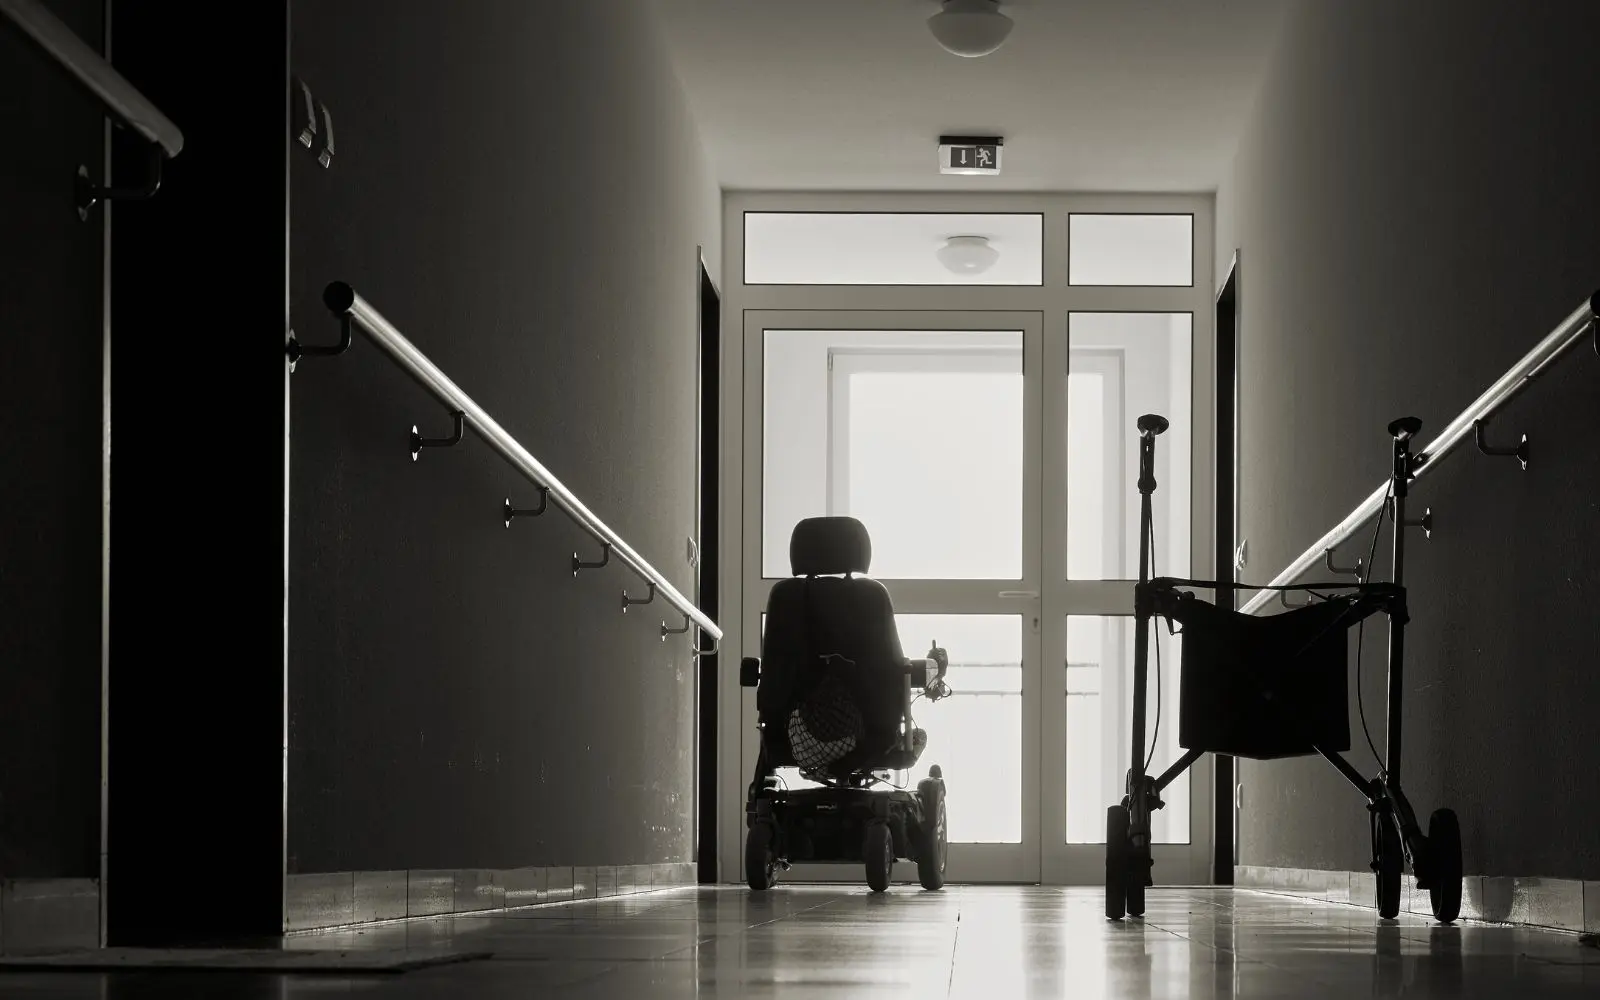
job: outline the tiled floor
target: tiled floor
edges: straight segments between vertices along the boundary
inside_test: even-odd
[[[1416,917],[1381,923],[1370,910],[1234,890],[1152,890],[1147,918],[1113,925],[1103,920],[1099,890],[1009,887],[952,887],[939,894],[901,886],[882,896],[854,887],[785,887],[757,896],[741,888],[691,889],[515,911],[487,917],[443,918],[292,938],[289,947],[410,947],[447,945],[493,951],[494,959],[391,976],[350,977],[308,976],[0,974],[0,998],[234,997],[309,998],[342,995],[401,1000],[531,998],[827,997],[1118,998],[1346,998],[1371,996],[1520,998],[1600,996],[1600,950],[1581,946],[1574,936],[1483,924],[1442,928]]]

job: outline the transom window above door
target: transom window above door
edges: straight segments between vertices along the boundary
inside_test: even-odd
[[[744,283],[748,285],[946,285],[1037,286],[1043,284],[1043,216],[1039,214],[780,212],[751,212],[744,215]]]

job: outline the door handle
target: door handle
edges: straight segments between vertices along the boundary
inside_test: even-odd
[[[1035,590],[1007,590],[998,592],[998,597],[1002,599],[1029,600],[1034,600],[1039,599],[1040,595],[1039,591]]]

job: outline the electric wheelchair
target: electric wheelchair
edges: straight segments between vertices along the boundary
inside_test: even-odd
[[[890,598],[882,584],[867,577],[872,547],[865,526],[851,517],[816,517],[796,524],[789,549],[793,576],[774,585],[768,601],[761,657],[741,661],[741,686],[756,688],[761,751],[747,797],[746,882],[753,891],[767,890],[794,862],[863,862],[871,890],[886,891],[897,858],[914,860],[920,884],[929,891],[943,888],[947,854],[945,786],[940,767],[933,765],[914,791],[886,785],[894,772],[910,772],[926,746],[926,735],[911,718],[913,688],[931,701],[947,695],[948,656],[935,642],[926,659],[907,659],[902,651]],[[797,767],[802,777],[823,787],[787,790],[777,772],[780,767]]]

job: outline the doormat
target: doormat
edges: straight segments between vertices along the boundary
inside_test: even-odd
[[[433,948],[346,950],[282,949],[188,949],[110,948],[44,954],[0,956],[0,974],[8,971],[47,972],[195,971],[336,974],[386,974],[403,973],[431,966],[487,959],[492,953]]]

